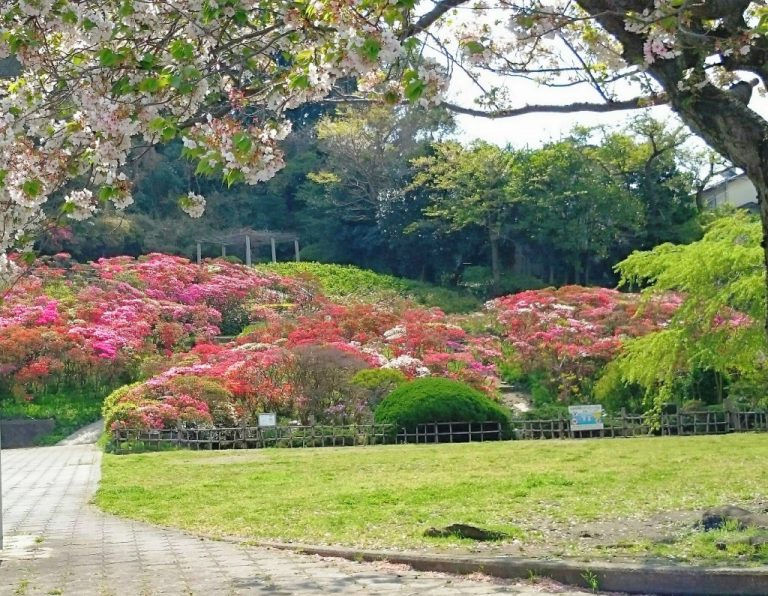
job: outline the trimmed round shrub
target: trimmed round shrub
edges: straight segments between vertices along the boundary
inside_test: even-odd
[[[412,431],[420,424],[439,422],[482,422],[497,421],[501,423],[503,434],[508,435],[510,427],[509,413],[501,406],[480,392],[463,383],[445,378],[428,377],[414,380],[403,384],[386,396],[375,411],[375,423],[389,424]]]

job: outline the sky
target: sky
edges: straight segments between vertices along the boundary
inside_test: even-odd
[[[496,120],[478,117],[459,115],[456,120],[460,130],[458,137],[465,143],[479,138],[501,146],[509,144],[516,148],[541,146],[549,141],[556,140],[567,134],[576,125],[596,126],[600,125],[619,126],[625,123],[634,115],[639,114],[639,109],[606,113],[584,112],[563,114],[557,113],[536,113]],[[525,98],[516,105],[566,103],[581,101],[599,102],[595,92],[585,87],[581,89],[572,88],[565,97],[561,91],[539,86],[529,82],[512,81],[509,83],[520,89],[519,95]],[[459,80],[454,80],[449,89],[448,100],[467,107],[474,107],[472,101],[474,93],[468,84]],[[755,91],[749,106],[764,117],[768,118],[768,99]],[[657,118],[666,119],[677,123],[680,121],[666,105],[646,109]]]
[[[640,112],[639,109],[606,113],[592,112],[568,113],[536,113],[496,120],[462,115],[455,117],[460,130],[457,136],[465,143],[479,138],[501,146],[508,144],[516,148],[529,147],[534,148],[565,136],[575,125],[596,126],[602,125],[620,126]],[[527,79],[503,77],[475,72],[485,86],[503,85],[514,100],[512,104],[503,106],[511,108],[534,104],[567,104],[575,102],[604,103],[595,89],[585,84],[563,88],[546,87]],[[450,102],[470,108],[476,107],[473,100],[478,90],[469,77],[458,68],[453,68],[447,98]],[[634,84],[623,81],[614,84],[610,90],[617,94],[617,99],[628,99],[642,94]],[[768,119],[768,97],[757,89],[753,94],[750,107]],[[680,121],[666,105],[646,109],[657,118],[670,121],[677,125]],[[746,73],[744,80],[754,79],[754,75]],[[432,56],[440,62],[441,57],[436,53]],[[703,142],[694,141],[695,145],[705,146]]]

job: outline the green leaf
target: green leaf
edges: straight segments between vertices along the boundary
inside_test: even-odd
[[[195,174],[198,175],[204,175],[204,176],[213,174],[215,171],[215,166],[208,160],[201,160],[198,164],[196,168]]]
[[[241,9],[237,10],[233,16],[233,20],[237,25],[242,26],[248,26],[248,14],[245,10]]]
[[[238,170],[230,170],[224,175],[223,179],[229,188],[236,183],[242,181],[244,177],[242,173]]]
[[[309,79],[307,74],[299,74],[290,79],[289,86],[295,89],[305,89],[309,87]]]
[[[152,132],[158,132],[164,129],[167,125],[167,121],[163,116],[159,116],[149,121],[149,130]]]
[[[247,154],[251,150],[252,146],[252,141],[250,137],[247,133],[241,132],[237,132],[233,137],[233,144],[235,148],[239,153],[243,154]]]
[[[124,76],[114,82],[111,88],[112,95],[119,96],[124,95],[130,93],[133,89],[128,76]]]
[[[172,124],[168,124],[162,129],[161,134],[161,142],[168,142],[176,138],[178,132],[178,128]]]
[[[106,202],[113,197],[116,193],[116,189],[111,186],[102,186],[98,192],[98,199],[102,202]]]
[[[416,101],[421,97],[423,93],[426,88],[426,84],[422,81],[420,79],[416,79],[406,85],[404,89],[404,94],[406,98],[410,101]]]
[[[160,90],[161,86],[159,77],[149,77],[144,79],[139,83],[138,87],[139,91],[151,93],[154,93]]]
[[[118,65],[125,59],[125,55],[121,53],[116,52],[109,48],[103,48],[98,54],[99,62],[102,67],[111,68]]]
[[[174,59],[178,61],[191,61],[194,57],[194,46],[190,43],[184,40],[176,39],[169,45],[169,52]]]
[[[310,49],[306,49],[299,52],[295,55],[293,59],[294,63],[300,66],[306,66],[312,62],[314,58],[314,51]]]
[[[77,23],[78,20],[77,15],[73,10],[66,10],[62,15],[62,20],[64,23],[72,25]]]
[[[24,194],[30,197],[34,197],[39,196],[42,190],[42,184],[40,180],[36,179],[31,179],[33,180],[28,180],[23,183],[22,188]]]
[[[486,49],[484,45],[479,42],[474,40],[471,40],[464,43],[463,46],[471,54],[479,54],[483,53]]]
[[[756,31],[762,34],[768,33],[768,11],[767,13],[762,14],[756,27]]]
[[[357,52],[370,60],[375,60],[378,56],[381,50],[381,44],[376,38],[369,36],[359,48]]]
[[[134,15],[135,11],[132,1],[126,1],[121,4],[119,11],[120,16],[123,17]]]
[[[157,63],[157,58],[155,55],[147,53],[139,60],[138,65],[140,69],[149,71],[154,69]]]

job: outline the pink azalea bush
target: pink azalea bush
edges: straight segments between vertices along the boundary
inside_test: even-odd
[[[486,308],[494,315],[502,330],[502,335],[514,349],[513,357],[524,373],[538,376],[550,392],[563,402],[578,402],[588,397],[592,384],[605,365],[617,355],[625,339],[644,335],[665,326],[681,303],[680,297],[672,294],[644,302],[639,294],[623,293],[611,289],[566,286],[559,289],[547,289],[523,292],[495,299],[487,303]]]
[[[174,395],[189,395],[207,402],[215,425],[229,425],[255,422],[258,413],[267,411],[306,422],[312,419],[324,423],[346,423],[370,420],[372,413],[367,395],[348,381],[354,372],[366,368],[398,369],[408,378],[430,375],[444,376],[464,381],[494,396],[497,384],[494,361],[501,355],[497,340],[470,336],[439,310],[362,304],[344,305],[318,300],[311,310],[265,318],[262,325],[225,345],[201,343],[186,353],[177,355],[166,368],[124,394],[119,389],[107,403],[107,421],[111,428],[126,428],[132,423],[148,429],[147,421],[127,412],[127,403],[138,409],[156,406]]]
[[[0,389],[21,398],[64,385],[107,388],[135,377],[138,364],[147,356],[187,350],[196,343],[208,341],[219,334],[221,322],[235,310],[246,313],[245,323],[262,319],[264,306],[276,303],[302,305],[312,300],[312,296],[298,283],[274,274],[260,273],[246,267],[222,261],[206,262],[202,267],[180,257],[153,254],[137,259],[126,257],[103,259],[89,265],[72,264],[63,253],[38,264],[7,292],[0,306]]]
[[[439,309],[417,307],[408,302],[380,304],[340,304],[329,301],[295,280],[215,259],[199,266],[181,257],[153,254],[141,258],[117,257],[79,266],[62,254],[39,264],[8,292],[0,308],[0,389],[23,400],[63,385],[108,389],[143,377],[142,382],[116,390],[104,404],[110,428],[170,428],[180,425],[229,425],[254,422],[257,413],[269,411],[304,421],[358,422],[370,419],[372,403],[367,394],[349,381],[355,373],[365,368],[397,370],[409,379],[432,375],[463,381],[493,397],[497,396],[498,366],[512,359],[525,374],[538,376],[550,392],[564,402],[583,400],[603,366],[616,356],[625,338],[641,336],[665,325],[681,301],[673,295],[643,303],[638,295],[597,288],[570,287],[526,292],[493,300],[486,306],[492,325],[478,328],[469,318],[449,317]],[[244,331],[226,345],[211,342],[227,323]]]

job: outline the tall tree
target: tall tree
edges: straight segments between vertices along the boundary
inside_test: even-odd
[[[626,190],[636,196],[642,204],[645,221],[636,241],[632,241],[632,249],[647,249],[664,242],[687,242],[695,239],[700,234],[695,219],[698,207],[692,189],[703,187],[709,179],[703,168],[707,162],[707,157],[698,150],[687,146],[692,135],[682,126],[669,124],[644,114],[631,120],[627,127],[603,131],[595,145],[588,144],[583,137],[580,141],[587,156],[598,163],[623,183]]]
[[[591,265],[604,259],[619,245],[629,246],[632,238],[643,227],[644,217],[642,205],[638,198],[626,189],[612,172],[600,167],[573,139],[567,139],[530,152],[519,172],[525,200],[525,208],[516,228],[525,231],[543,254],[550,253],[550,269],[555,261],[566,263],[572,270],[572,282],[590,284]],[[551,271],[550,282],[555,281]]]
[[[751,215],[741,214],[717,219],[709,225],[703,239],[685,246],[665,244],[648,251],[636,252],[617,266],[623,283],[632,286],[646,286],[644,291],[649,301],[673,291],[682,302],[665,328],[628,343],[622,354],[610,367],[602,388],[603,393],[610,391],[617,381],[641,385],[656,405],[675,399],[674,391],[685,380],[702,371],[713,372],[719,400],[723,397],[724,382],[741,384],[741,392],[757,401],[764,400],[767,369],[765,363],[764,321],[765,311],[764,273],[760,243],[761,228]]]
[[[513,219],[522,179],[519,173],[519,155],[511,150],[505,150],[484,142],[477,142],[466,148],[454,141],[434,145],[433,154],[414,160],[415,173],[411,188],[427,190],[431,202],[425,209],[425,215],[445,221],[451,230],[460,230],[472,225],[482,230],[487,235],[493,283],[498,288],[501,274],[500,255],[500,245],[505,228]]]
[[[326,157],[323,170],[312,174],[311,179],[329,187],[328,200],[344,219],[353,220],[373,221],[383,197],[388,193],[401,191],[409,174],[410,159],[423,152],[428,142],[441,137],[453,128],[452,118],[445,110],[397,109],[391,106],[373,106],[364,108],[352,107],[341,108],[336,115],[323,117],[317,125],[317,136],[320,148]]]

